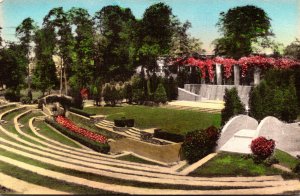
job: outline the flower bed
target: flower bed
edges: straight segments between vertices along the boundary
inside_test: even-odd
[[[73,123],[73,122],[66,118],[62,116],[58,116],[56,119],[57,122],[66,128],[70,129],[69,130],[81,135],[90,139],[94,141],[96,141],[100,143],[107,143],[107,138],[102,135],[95,133],[83,128],[79,127]]]

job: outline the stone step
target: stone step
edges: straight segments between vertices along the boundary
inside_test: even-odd
[[[128,131],[124,131],[124,133],[125,133],[129,136],[140,137],[140,134],[138,134]]]

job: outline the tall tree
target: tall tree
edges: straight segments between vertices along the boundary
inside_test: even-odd
[[[2,36],[2,27],[0,25],[0,49],[2,46],[2,42],[3,40],[1,34]]]
[[[49,12],[44,18],[43,25],[46,26],[51,26],[55,28],[56,38],[57,54],[61,59],[62,60],[61,65],[61,70],[62,72],[60,90],[62,94],[63,83],[62,85],[62,77],[64,78],[65,88],[65,94],[68,94],[68,77],[71,76],[71,67],[73,60],[74,43],[74,39],[72,34],[72,30],[71,23],[69,15],[65,12],[64,11],[62,7],[57,7],[59,8],[54,8],[51,10]]]
[[[224,55],[232,57],[236,59],[251,54],[252,50],[252,44],[261,42],[262,46],[263,43],[268,41],[269,36],[272,36],[271,26],[270,19],[263,9],[250,5],[245,6],[230,9],[226,13],[221,11],[219,20],[217,24],[218,29],[224,36],[215,41],[215,52],[220,55]]]
[[[300,40],[298,39],[297,39],[294,41],[285,48],[284,53],[287,56],[300,60]]]
[[[178,19],[174,19],[173,22],[174,28],[173,26],[174,30],[172,37],[171,46],[170,52],[169,52],[171,57],[176,57],[180,56],[185,55],[204,52],[204,51],[201,47],[203,43],[198,39],[193,37],[188,33],[188,29],[190,29],[192,25],[189,21],[186,21],[186,22],[182,24]]]
[[[26,75],[26,71],[27,61],[26,57],[22,51],[23,46],[13,43],[9,43],[6,47],[1,50],[0,51],[0,68],[1,66],[0,73],[0,77],[1,85],[5,83],[6,87],[11,89],[19,94],[21,87],[23,84],[25,78],[23,77]]]
[[[75,27],[75,45],[74,49],[76,56],[75,60],[72,67],[73,74],[70,80],[71,85],[77,88],[87,87],[93,80],[93,76],[95,69],[93,56],[94,52],[94,39],[93,22],[87,10],[80,8],[72,8],[68,13],[70,16],[71,22]]]
[[[33,80],[33,84],[37,87],[37,89],[41,90],[43,94],[47,91],[45,90],[51,90],[57,83],[56,69],[55,64],[52,57],[55,49],[55,42],[56,44],[54,28],[50,26],[46,26],[35,33],[34,42],[35,40],[35,50],[36,66],[34,70]]]
[[[26,61],[27,67],[27,78],[28,90],[31,91],[31,78],[30,68],[29,64],[31,63],[31,57],[32,49],[33,37],[34,33],[37,28],[33,19],[29,17],[25,19],[24,19],[20,25],[16,28],[16,34],[19,39],[22,52],[23,52],[26,57],[27,63]]]
[[[167,5],[163,3],[157,3],[147,8],[140,23],[138,30],[138,34],[139,40],[138,45],[138,55],[139,63],[146,67],[147,69],[151,71],[155,69],[157,65],[156,63],[157,57],[161,56],[165,56],[168,54],[171,47],[171,41],[173,33],[173,27],[172,20],[173,16],[172,13],[172,9]]]
[[[101,48],[103,54],[102,73],[105,73],[104,77],[108,80],[112,78],[116,80],[125,80],[129,78],[133,72],[132,54],[133,46],[132,40],[135,22],[135,18],[129,8],[122,8],[118,6],[106,6],[96,13],[94,18],[97,28],[98,35],[102,35],[99,38],[101,39],[103,44]]]

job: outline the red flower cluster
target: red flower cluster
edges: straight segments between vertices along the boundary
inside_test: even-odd
[[[212,82],[215,72],[214,74],[213,64],[222,64],[224,68],[224,73],[226,78],[229,78],[231,75],[232,65],[236,64],[240,66],[242,70],[242,77],[245,77],[248,69],[248,67],[253,66],[264,69],[265,68],[271,68],[271,67],[283,69],[288,69],[292,67],[298,65],[299,67],[300,63],[300,62],[291,59],[285,58],[279,58],[277,59],[269,57],[257,56],[251,56],[247,57],[243,57],[238,60],[235,60],[231,58],[227,58],[217,57],[213,59],[202,60],[200,59],[195,59],[194,57],[184,58],[183,57],[175,59],[175,60],[168,62],[168,65],[191,66],[198,66],[201,71],[202,78],[206,78],[206,70],[208,71],[209,77]]]
[[[275,141],[271,139],[269,140],[264,137],[261,136],[257,138],[253,140],[252,139],[251,146],[250,145],[252,153],[255,155],[263,159],[265,159],[270,156],[273,152],[275,148]]]
[[[87,88],[82,88],[80,91],[81,97],[84,99],[88,99],[88,96],[89,92]]]
[[[85,137],[103,144],[107,142],[107,138],[102,135],[98,134],[95,133],[80,127],[79,127],[73,123],[73,122],[66,118],[62,116],[58,116],[56,119],[57,122],[63,126],[71,131],[72,131]]]

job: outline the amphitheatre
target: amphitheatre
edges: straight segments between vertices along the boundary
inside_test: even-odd
[[[197,3],[184,2],[186,9],[182,9],[183,1],[156,2],[121,1],[114,5],[109,1],[51,1],[41,0],[30,3],[0,0],[0,195],[28,194],[65,195],[89,194],[110,195],[261,195],[300,195],[300,42],[291,29],[295,22],[292,16],[294,4],[288,4],[286,9],[273,9],[280,1],[262,3],[257,0],[239,2],[225,1],[215,8],[214,1]],[[281,28],[282,15],[286,16],[285,22],[290,22],[289,28]]]
[[[47,114],[33,106],[23,105],[16,103],[7,103],[1,105],[1,150],[12,156],[1,155],[1,162],[10,165],[11,169],[14,168],[30,175],[40,176],[44,179],[48,179],[54,183],[63,182],[64,186],[71,188],[61,192],[54,187],[45,186],[42,182],[39,186],[34,183],[26,182],[26,179],[13,177],[1,172],[1,185],[20,193],[39,194],[43,193],[52,194],[68,194],[75,190],[79,191],[81,186],[85,186],[87,190],[97,193],[158,194],[245,194],[272,194],[283,193],[291,191],[299,191],[299,180],[284,180],[278,175],[249,177],[196,177],[187,175],[208,160],[215,156],[214,152],[198,162],[182,169],[186,163],[185,161],[169,162],[162,162],[146,158],[146,159],[157,165],[131,162],[118,159],[123,156],[127,156],[134,153],[126,151],[114,155],[110,155],[98,153],[68,138],[59,141],[40,132],[43,123],[43,119],[47,117]],[[100,123],[105,124],[109,128],[109,121],[101,120]],[[51,126],[51,131],[59,135],[61,134]],[[242,125],[250,129],[251,123]],[[135,141],[136,137],[127,137]],[[144,156],[137,155],[139,158]]]

